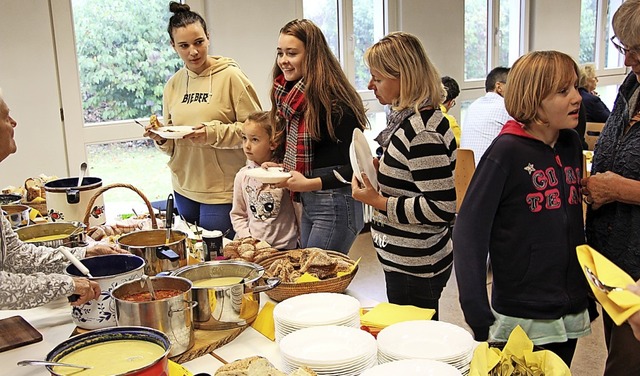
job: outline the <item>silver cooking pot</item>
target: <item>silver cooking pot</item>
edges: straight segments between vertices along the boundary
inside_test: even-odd
[[[178,230],[171,230],[171,234],[168,244],[166,241],[166,229],[154,229],[134,232],[121,236],[117,241],[121,248],[126,250],[145,259],[145,274],[151,276],[157,275],[158,273],[172,271],[187,265],[188,248],[187,247],[188,237],[186,233]]]
[[[1,206],[3,214],[11,224],[12,228],[16,229],[17,228],[23,226],[28,225],[30,221],[30,214],[31,208],[28,206],[20,204],[10,204],[8,205],[3,205]]]
[[[15,231],[21,241],[34,244],[40,246],[46,246],[56,248],[63,245],[69,247],[86,246],[86,226],[80,222],[73,221],[71,222],[54,222],[31,225],[16,229]],[[56,236],[59,235],[61,239],[51,240],[37,240],[50,236]]]
[[[164,276],[139,279],[123,283],[110,292],[115,301],[116,311],[116,321],[118,326],[141,326],[161,330],[170,340],[172,345],[169,357],[175,356],[183,353],[193,346],[195,340],[192,308],[198,304],[190,300],[192,284],[188,279],[172,276]],[[163,290],[176,290],[176,295],[164,298],[160,296],[155,300],[134,301],[128,300],[132,295],[149,292],[147,283],[151,283],[157,294],[162,294]]]
[[[212,261],[186,266],[171,272],[171,275],[182,277],[194,282],[192,290],[192,300],[198,302],[194,310],[194,320],[196,328],[210,330],[226,330],[250,325],[256,318],[260,305],[260,292],[270,290],[280,284],[280,278],[272,278],[264,279],[264,268],[257,264],[239,260],[222,260],[218,261]],[[237,278],[238,283],[212,287],[199,287],[195,285],[199,281],[216,278],[226,278]]]

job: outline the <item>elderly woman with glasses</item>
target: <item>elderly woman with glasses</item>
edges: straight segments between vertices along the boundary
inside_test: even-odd
[[[632,69],[620,87],[612,112],[595,147],[591,176],[582,180],[584,199],[589,205],[587,213],[586,234],[588,243],[620,267],[636,280],[640,279],[640,157],[640,82],[640,0],[627,0],[618,9],[612,19],[612,24],[615,36],[612,40],[613,44],[624,56],[624,64]],[[608,352],[605,375],[640,375],[640,343],[634,337],[631,327],[626,323],[617,327],[608,315],[603,311],[605,336]]]

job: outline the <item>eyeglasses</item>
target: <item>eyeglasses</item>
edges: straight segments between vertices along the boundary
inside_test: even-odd
[[[618,38],[615,35],[610,38],[610,40],[614,46],[618,51],[620,54],[625,55],[628,53],[631,53],[635,55],[635,57],[636,57],[640,56],[640,51],[637,50],[639,49],[633,48],[626,48],[624,47],[620,44],[614,40]]]

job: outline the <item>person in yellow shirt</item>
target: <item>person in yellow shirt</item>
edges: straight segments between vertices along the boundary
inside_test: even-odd
[[[441,78],[442,83],[446,90],[447,95],[444,101],[440,106],[442,112],[449,122],[450,127],[453,132],[456,141],[457,147],[460,147],[460,143],[461,129],[457,121],[453,116],[448,114],[448,110],[455,106],[456,102],[455,99],[459,96],[460,92],[459,86],[455,79],[446,75]]]

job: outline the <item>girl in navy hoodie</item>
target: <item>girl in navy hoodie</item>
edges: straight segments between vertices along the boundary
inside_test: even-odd
[[[534,343],[555,352],[570,366],[578,337],[590,334],[587,287],[577,259],[575,247],[585,242],[580,187],[582,172],[581,142],[575,130],[578,120],[581,97],[577,89],[579,69],[570,56],[556,51],[540,51],[527,54],[517,60],[509,73],[505,98],[506,109],[515,120],[509,121],[483,156],[474,175],[455,223],[454,234],[454,263],[461,304],[466,321],[473,330],[476,340],[506,341],[515,326],[520,325]],[[490,304],[486,286],[488,254],[493,272]]]

